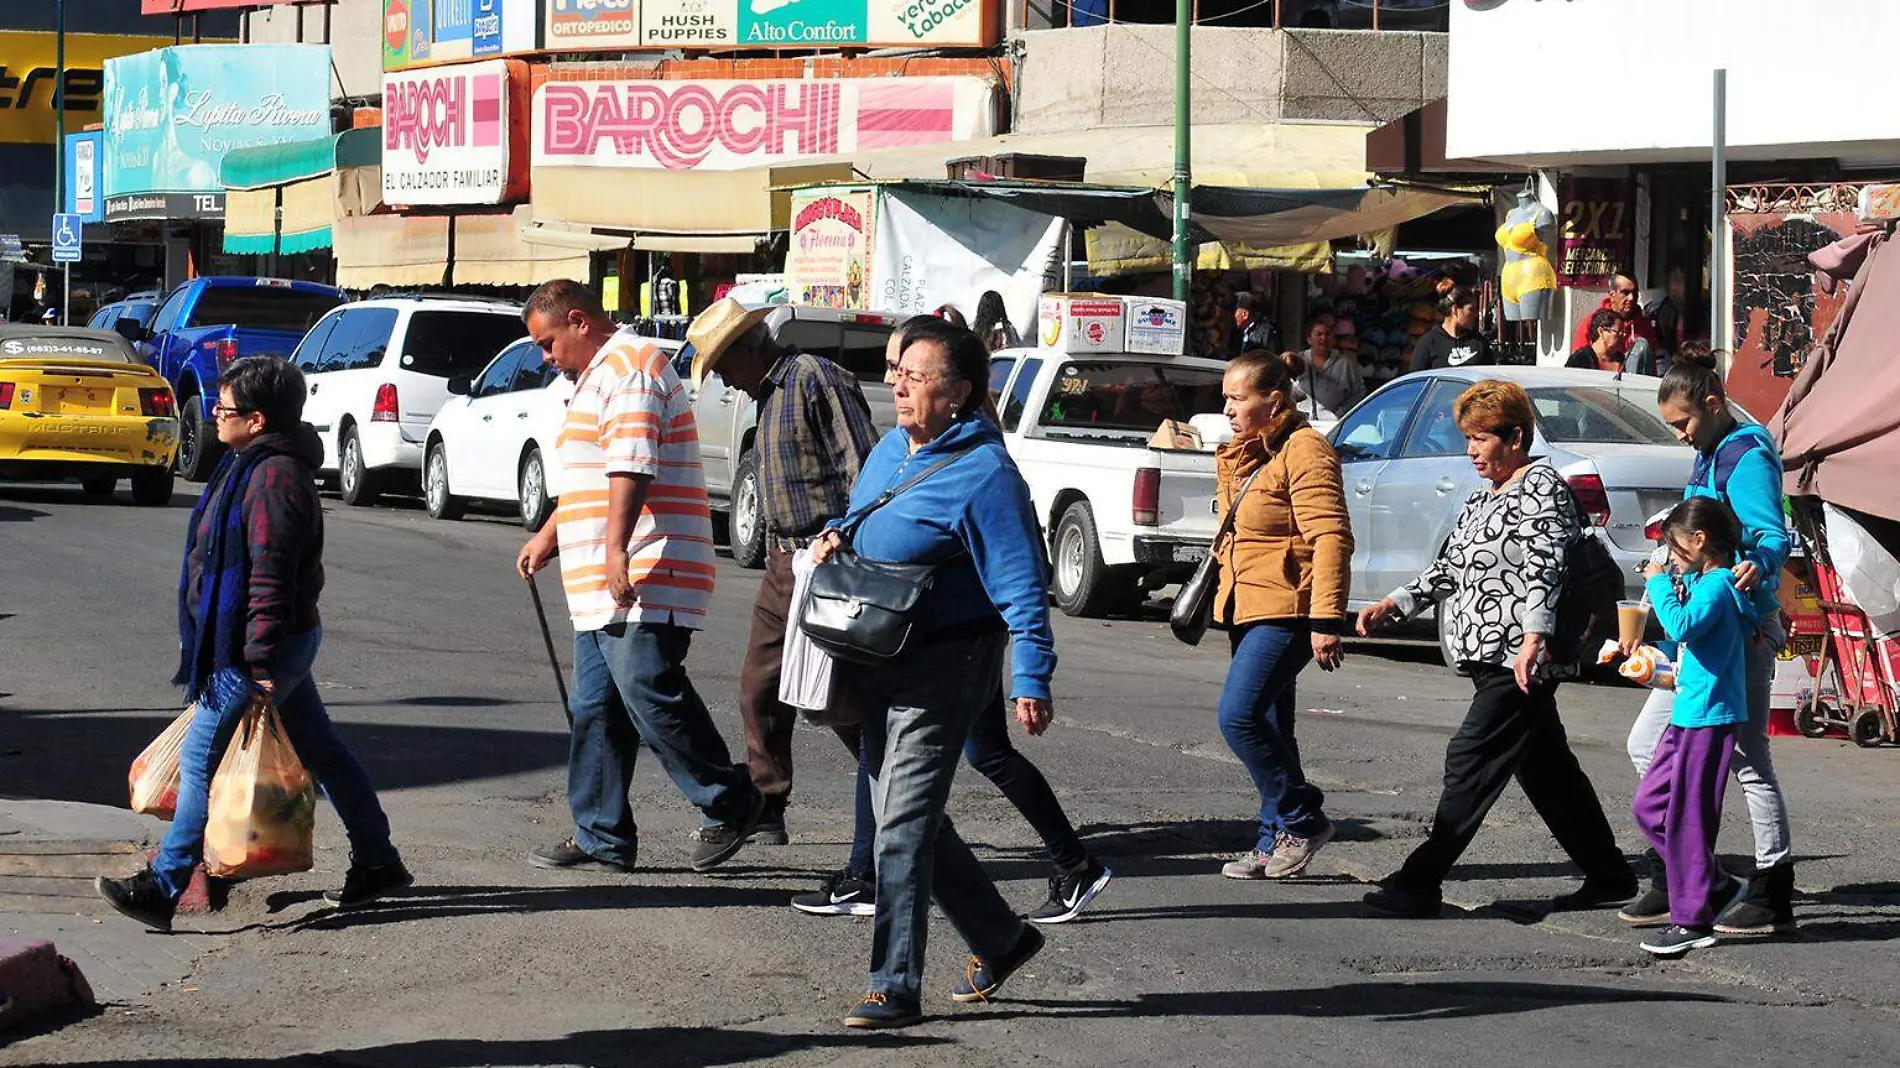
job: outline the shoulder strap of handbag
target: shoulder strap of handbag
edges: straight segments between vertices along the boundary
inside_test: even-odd
[[[1212,543],[1217,548],[1232,531],[1236,523],[1238,510],[1245,497],[1259,477],[1264,473],[1267,464],[1263,463],[1242,485],[1223,519]]]
[[[933,464],[909,479],[886,491],[870,503],[847,516],[839,529],[847,542],[851,540],[859,527],[871,513],[888,504],[897,497],[921,483],[931,475],[960,459],[971,450],[965,447]]]

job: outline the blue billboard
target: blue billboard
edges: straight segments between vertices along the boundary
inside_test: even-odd
[[[89,131],[67,136],[62,149],[62,201],[60,212],[78,215],[83,222],[91,223],[103,221],[105,201],[103,179],[103,131]]]
[[[103,169],[106,220],[212,218],[222,216],[223,198],[218,167],[230,149],[330,137],[332,133],[330,106],[331,51],[327,45],[179,45],[105,62]]]

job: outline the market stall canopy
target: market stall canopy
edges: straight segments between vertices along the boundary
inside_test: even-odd
[[[741,247],[748,253],[758,238],[789,227],[789,187],[851,179],[849,163],[832,163],[813,166],[804,163],[734,170],[679,170],[548,167],[534,169],[531,197],[534,221],[623,235],[615,247],[625,247],[624,234],[638,234],[642,240],[669,239],[675,246],[665,251],[719,252]]]
[[[1355,188],[1322,190],[1262,188],[1249,189],[1196,187],[1192,195],[1191,216],[1197,226],[1222,242],[1259,248],[1343,239],[1390,229],[1446,208],[1486,202],[1483,193],[1409,186],[1359,186]],[[1175,197],[1165,191],[1156,195],[1157,205],[1171,217]]]
[[[1786,492],[1791,496],[1810,496],[1885,520],[1900,521],[1900,441],[1900,374],[1895,373],[1900,350],[1900,252],[1887,234],[1863,243],[1852,254],[1861,257],[1847,300],[1823,342],[1810,353],[1771,427],[1784,458]],[[1854,270],[1836,264],[1831,275]]]
[[[364,290],[374,286],[500,285],[528,286],[559,278],[591,281],[589,250],[525,240],[531,222],[528,206],[519,206],[508,212],[446,215],[379,215],[343,219],[337,231],[337,285]],[[453,251],[453,273],[444,278]]]
[[[297,253],[331,246],[336,219],[346,214],[374,210],[378,198],[372,195],[366,204],[362,196],[366,173],[380,184],[381,130],[366,128],[349,130],[330,137],[234,149],[226,154],[220,166],[220,180],[226,191],[225,251],[233,253]]]

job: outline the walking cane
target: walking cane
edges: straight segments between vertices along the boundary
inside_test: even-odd
[[[561,668],[552,639],[543,604],[534,575],[530,574],[528,582],[535,610],[561,701],[561,705],[571,727],[572,723],[572,714],[567,690]]]

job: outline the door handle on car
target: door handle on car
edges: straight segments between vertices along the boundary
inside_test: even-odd
[[[1450,477],[1442,477],[1435,485],[1436,491],[1440,494],[1447,494],[1453,492],[1456,488],[1456,481]]]
[[[1362,496],[1371,493],[1374,487],[1371,481],[1362,479],[1355,484],[1355,493]]]
[[[314,382],[310,384],[309,391],[310,395],[315,395],[318,391],[320,384]]]
[[[515,413],[518,419],[526,419],[529,417],[529,413],[525,411]]]
[[[721,394],[719,403],[723,405],[732,405],[735,401],[735,395],[731,390]]]
[[[486,414],[481,417],[483,422],[492,422],[493,417],[492,414]]]

